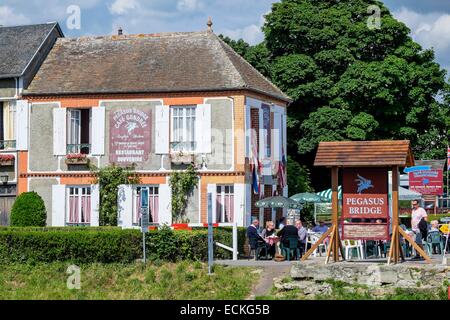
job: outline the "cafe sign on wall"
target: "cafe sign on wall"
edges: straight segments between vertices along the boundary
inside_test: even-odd
[[[144,111],[134,108],[125,108],[110,113],[110,162],[127,165],[134,163],[139,163],[148,160],[148,155],[150,151],[150,111]]]
[[[389,237],[388,230],[389,208],[388,195],[388,172],[387,168],[343,168],[343,190],[342,219],[348,221],[343,221],[343,239],[386,239]]]

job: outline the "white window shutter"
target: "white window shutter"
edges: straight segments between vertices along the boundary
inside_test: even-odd
[[[133,201],[133,189],[132,185],[119,185],[118,190],[118,225],[123,228],[132,228],[132,223]]]
[[[66,185],[52,185],[52,215],[51,226],[65,226],[66,208]]]
[[[92,130],[91,153],[93,155],[105,155],[105,107],[93,107],[92,110]]]
[[[54,108],[53,111],[53,151],[54,155],[66,155],[66,124],[67,126],[66,109],[64,108]]]
[[[92,185],[91,186],[91,209],[90,226],[99,226],[99,207],[100,201],[99,186],[98,184],[94,184]]]
[[[170,135],[169,128],[170,106],[157,105],[155,111],[155,154],[169,154],[169,137]]]
[[[245,193],[245,189],[246,185],[244,184],[234,184],[234,222],[236,222],[238,227],[242,227],[244,226],[245,208],[245,196],[244,198]]]
[[[171,200],[171,189],[169,185],[170,184],[160,184],[159,187],[159,222],[162,226],[164,224],[171,225],[172,223]]]
[[[280,113],[276,112],[274,114],[274,129],[272,134],[273,142],[272,152],[273,154],[273,160],[276,161],[280,161],[281,159],[282,143],[283,143],[282,139],[281,124],[281,120],[282,118]]]
[[[247,157],[251,157],[250,144],[251,146],[251,107],[248,105],[246,105],[245,108],[245,125],[246,135],[245,133],[246,141],[246,149],[245,147],[246,152],[245,156]]]
[[[266,151],[265,142],[265,132],[263,124],[264,120],[263,115],[264,114],[262,109],[260,109],[259,112],[259,151],[258,149],[259,155],[259,159],[262,160],[265,158]]]
[[[29,123],[28,119],[29,107],[28,101],[24,100],[17,100],[16,103],[16,126],[15,124],[16,130],[16,150],[28,150],[28,133]]]
[[[196,140],[197,144],[196,153],[211,153],[211,128],[212,124],[211,119],[211,104],[199,104],[196,108]]]
[[[217,185],[215,184],[208,184],[207,187],[207,191],[208,195],[210,192],[212,196],[212,209],[213,223],[218,222],[216,221],[217,219],[216,214],[217,210],[216,205],[217,205],[216,201],[217,195]],[[200,221],[203,223],[208,223],[208,221]],[[208,208],[208,203],[205,204],[206,208]],[[207,194],[206,199],[208,202],[208,196]],[[207,215],[206,217],[208,217],[208,212]]]

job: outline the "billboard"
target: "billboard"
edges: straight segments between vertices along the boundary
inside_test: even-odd
[[[135,163],[139,163],[147,161],[151,146],[150,134],[151,130],[150,125],[151,110],[145,111],[134,108],[127,108],[111,112],[109,117],[110,127],[110,146],[109,159],[111,163],[115,163],[119,165],[129,165]]]
[[[431,169],[429,170],[422,170],[410,172],[408,173],[409,181],[409,189],[413,191],[421,193],[423,195],[443,195],[443,169]]]

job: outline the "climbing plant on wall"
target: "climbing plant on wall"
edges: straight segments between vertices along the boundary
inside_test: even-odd
[[[190,164],[186,170],[180,171],[173,171],[170,175],[169,180],[169,184],[171,188],[172,198],[171,197],[172,209],[172,217],[174,222],[178,223],[182,223],[189,222],[186,216],[185,211],[186,210],[189,197],[191,196],[195,188],[198,184],[198,174],[196,170],[195,165]]]
[[[94,184],[99,184],[100,188],[100,201],[99,224],[102,226],[116,226],[117,222],[118,208],[117,209],[118,197],[118,186],[122,184],[139,184],[140,180],[135,171],[135,166],[122,167],[112,164],[102,168],[99,168],[95,166],[91,166],[91,170],[95,175]]]

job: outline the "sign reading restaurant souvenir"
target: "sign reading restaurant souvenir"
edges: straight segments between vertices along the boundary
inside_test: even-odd
[[[423,170],[413,171],[408,173],[409,181],[409,189],[413,191],[421,193],[423,195],[443,195],[443,169],[430,169],[428,170]]]
[[[351,239],[380,240],[389,238],[388,227],[389,212],[388,193],[388,172],[387,168],[343,168],[343,194],[342,219],[346,221],[342,225],[342,233],[343,239]],[[370,221],[364,222],[367,218]]]
[[[144,111],[134,108],[129,108],[125,109],[121,109],[110,113],[110,162],[127,165],[134,163],[139,163],[147,160],[150,149],[150,111]]]

